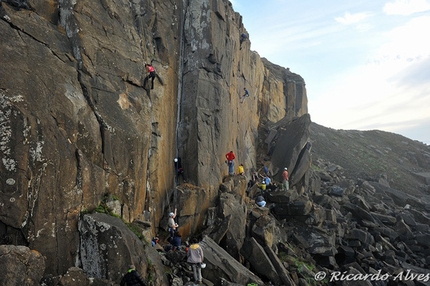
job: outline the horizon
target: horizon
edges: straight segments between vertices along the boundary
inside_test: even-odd
[[[394,133],[430,145],[430,43],[425,36],[425,29],[430,26],[430,0],[363,1],[359,3],[349,0],[341,2],[327,1],[324,6],[313,0],[296,3],[288,0],[268,0],[262,5],[256,1],[232,0],[233,9],[241,15],[243,24],[248,34],[252,50],[273,63],[282,66],[299,75],[305,80],[308,100],[308,111],[313,122],[331,128],[341,130],[379,130]]]

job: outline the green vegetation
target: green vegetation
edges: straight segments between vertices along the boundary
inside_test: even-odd
[[[324,171],[324,169],[320,167],[315,165],[316,164],[312,164],[311,167],[313,170],[318,172],[319,171]]]
[[[302,273],[306,270],[304,269],[306,266],[307,270],[313,271],[315,268],[315,266],[299,259],[298,258],[295,262],[295,266],[296,266],[299,273]]]
[[[98,205],[94,211],[99,213],[103,213],[119,218],[121,217],[117,214],[113,213],[113,211],[112,209],[108,207],[107,202],[113,200],[113,197],[109,197],[111,196],[105,194],[102,200],[99,205]]]
[[[129,223],[125,222],[125,223],[128,227],[138,238],[142,240],[145,237],[143,237],[141,229],[134,224],[133,223]]]
[[[147,261],[147,282],[151,283],[153,280],[154,279],[153,274],[155,271],[155,266],[149,258]]]
[[[278,257],[281,261],[286,263],[290,265],[294,265],[297,270],[297,273],[307,281],[308,285],[327,285],[329,280],[325,279],[321,281],[316,281],[313,272],[317,270],[316,266],[308,262],[301,258],[287,254],[287,253],[282,251],[278,253]]]
[[[101,202],[100,203],[93,211],[85,210],[81,211],[81,214],[94,213],[92,212],[102,213],[118,218],[122,219],[123,221],[132,232],[141,240],[147,245],[148,245],[148,243],[144,238],[142,234],[142,229],[135,224],[131,223],[129,223],[123,220],[119,214],[113,213],[113,209],[110,208],[107,203],[111,201],[115,201],[115,200],[119,201],[118,197],[114,195],[106,193],[103,197]]]

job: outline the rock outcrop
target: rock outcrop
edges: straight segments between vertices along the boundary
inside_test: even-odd
[[[175,185],[174,156],[181,156],[189,182],[206,191],[199,213],[205,214],[217,198],[218,187],[227,171],[223,155],[230,150],[236,151],[238,161],[250,168],[257,165],[258,128],[262,122],[276,122],[283,118],[290,120],[307,114],[305,81],[298,75],[270,63],[251,50],[249,40],[239,50],[239,34],[246,31],[241,18],[228,1],[181,1],[177,3],[162,1],[128,1],[115,0],[94,2],[65,0],[59,1],[6,0],[0,2],[0,29],[2,64],[0,68],[0,133],[1,137],[0,192],[0,235],[4,243],[22,244],[47,256],[46,273],[57,275],[80,263],[78,223],[82,213],[94,211],[107,196],[115,197],[120,203],[117,213],[128,223],[142,215],[149,224],[153,236],[157,233],[174,195]],[[152,63],[157,73],[154,89],[150,89],[145,80],[144,63]],[[245,86],[251,93],[242,105],[239,98]],[[203,215],[193,215],[194,221],[187,222],[189,226],[202,223]]]
[[[250,41],[244,41],[240,50],[239,35],[246,31],[241,18],[228,1],[131,1],[113,0],[94,2],[65,0],[59,1],[5,0],[0,2],[0,31],[2,64],[0,68],[0,224],[1,277],[13,284],[76,285],[117,285],[129,264],[133,263],[151,285],[182,285],[192,280],[192,271],[186,261],[186,243],[174,251],[163,248],[165,239],[151,248],[151,237],[167,232],[167,213],[177,207],[183,242],[191,236],[201,237],[207,264],[203,274],[207,285],[245,285],[249,283],[280,285],[308,285],[322,271],[329,278],[322,282],[348,286],[349,281],[330,281],[340,273],[359,275],[390,275],[381,285],[391,285],[402,279],[406,285],[427,285],[430,265],[429,192],[430,152],[424,145],[373,130],[369,136],[361,132],[333,131],[311,123],[304,80],[299,76],[262,58],[250,49]],[[279,182],[282,168],[290,170],[290,191],[279,190],[276,185],[262,186],[248,182],[252,172],[258,172],[264,163],[269,167],[272,179]],[[228,176],[224,154],[232,149],[236,154],[236,163],[245,165],[245,175]],[[180,156],[186,179],[183,184],[178,184],[173,158]],[[146,81],[145,63],[152,63],[157,73],[154,89]],[[258,194],[268,203],[260,208],[254,201]],[[240,103],[244,88],[248,89],[250,96]],[[369,285],[371,280],[362,280],[360,285]],[[411,271],[423,276],[408,276]]]
[[[46,259],[42,255],[42,254],[34,250],[30,250],[29,248],[24,246],[0,245],[0,284],[5,286],[14,285],[39,285],[45,270]]]

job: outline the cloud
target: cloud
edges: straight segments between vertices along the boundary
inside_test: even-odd
[[[336,17],[335,20],[340,23],[343,24],[347,25],[354,24],[358,23],[369,17],[369,14],[367,13],[358,13],[352,14],[346,11],[343,17]]]
[[[396,28],[390,31],[387,35],[389,37],[387,45],[382,46],[381,50],[385,49],[386,52],[391,52],[395,50],[402,54],[417,55],[430,54],[430,43],[427,38],[424,34],[426,27],[430,27],[430,16],[423,16],[421,17],[417,17],[412,19],[408,22],[403,25]]]
[[[430,5],[429,1],[425,0],[397,0],[395,1],[386,3],[383,9],[384,12],[388,15],[409,15],[420,12],[424,12],[430,10]]]

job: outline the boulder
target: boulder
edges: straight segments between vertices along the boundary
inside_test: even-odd
[[[406,240],[414,237],[413,231],[411,229],[404,221],[404,220],[400,219],[396,224],[395,229],[401,238]]]
[[[370,212],[371,215],[378,220],[383,223],[383,224],[392,226],[396,224],[397,220],[396,218],[392,216],[379,213],[375,212]]]
[[[296,185],[304,176],[310,167],[311,162],[310,157],[310,151],[311,145],[308,141],[309,136],[310,116],[307,114],[291,121],[286,118],[277,122],[271,128],[283,129],[283,132],[278,132],[278,134],[275,138],[276,144],[271,154],[271,160],[274,166],[282,171],[286,166],[290,173],[290,187]],[[281,172],[275,175],[278,181],[282,181]]]
[[[345,189],[339,186],[333,186],[329,189],[331,190],[327,193],[330,195],[336,196],[338,197],[342,197],[344,195]]]
[[[268,245],[270,248],[274,244],[276,237],[276,226],[275,221],[272,216],[266,215],[261,215],[252,226],[251,232],[251,236],[255,238],[260,244],[264,246]]]
[[[79,230],[81,235],[79,248],[80,256],[80,263],[84,272],[90,277],[102,279],[107,279],[119,283],[124,273],[128,270],[128,266],[131,264],[135,265],[137,270],[144,278],[150,275],[154,281],[158,281],[158,283],[167,283],[167,278],[163,270],[163,265],[157,252],[152,246],[142,242],[136,235],[121,219],[101,213],[84,214],[79,223]],[[151,265],[156,267],[149,267]]]
[[[301,228],[297,230],[297,237],[301,237],[301,240],[307,242],[305,243],[302,242],[303,247],[305,247],[309,253],[316,254],[324,256],[334,256],[337,252],[335,242],[335,238],[336,240],[335,234],[329,234],[324,232],[324,231],[317,228]]]
[[[24,246],[4,245],[0,245],[0,285],[8,286],[19,285],[39,285],[45,270],[45,259],[39,251],[28,249],[30,248]]]
[[[86,275],[86,273],[81,269],[77,267],[73,267],[69,268],[65,275],[64,274],[60,281],[61,285],[74,286],[87,286],[91,285],[90,280]]]
[[[265,245],[264,249],[267,255],[271,261],[276,270],[279,277],[283,284],[289,286],[294,286],[296,285],[292,278],[290,276],[288,270],[285,269],[282,263],[276,254],[271,247]]]
[[[363,243],[367,245],[369,244],[373,244],[374,243],[374,239],[373,237],[370,233],[366,231],[361,229],[353,228],[348,231],[346,236],[345,237],[345,238],[350,239],[356,239]]]
[[[245,231],[247,212],[247,208],[240,196],[230,193],[221,193],[219,197],[219,208],[218,213],[221,219],[224,219],[230,216],[229,228],[227,230],[221,244],[226,251],[232,256],[239,261],[242,261],[240,250],[245,239],[246,235]]]
[[[254,238],[250,238],[245,241],[241,250],[241,253],[244,257],[251,265],[255,269],[255,273],[259,275],[259,277],[264,277],[269,280],[276,285],[279,285],[281,281],[276,269],[269,258],[264,249]]]
[[[224,238],[228,230],[230,229],[232,220],[232,216],[228,214],[228,216],[223,219],[224,220],[219,220],[213,224],[208,227],[202,234],[207,235],[218,244],[220,244],[222,239]]]
[[[311,212],[312,208],[312,201],[305,197],[298,197],[297,199],[292,202],[280,203],[276,203],[272,209],[273,214],[279,219],[283,219],[291,217],[297,217],[306,216]]]
[[[205,269],[202,269],[202,274],[204,278],[210,280],[217,285],[221,285],[221,279],[242,285],[246,285],[249,283],[256,283],[259,285],[264,285],[264,282],[260,278],[245,267],[235,259],[211,239],[208,237],[204,237],[200,244],[204,252],[205,259],[204,260],[207,265]]]

